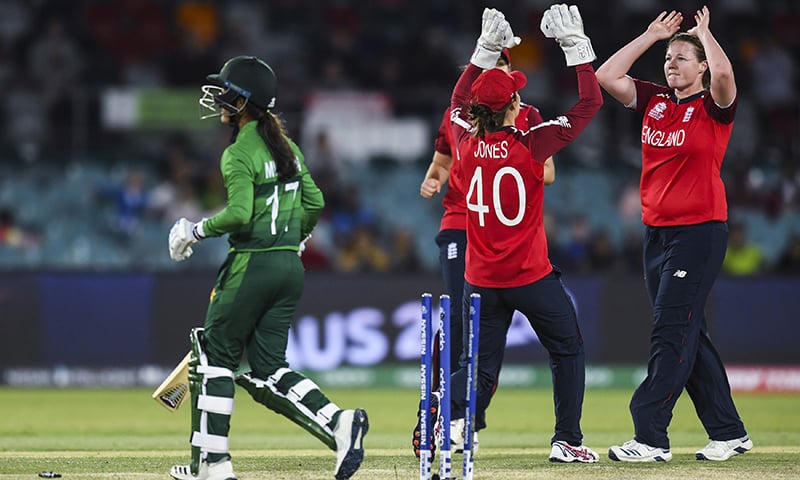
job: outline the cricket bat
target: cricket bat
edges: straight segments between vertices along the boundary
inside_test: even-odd
[[[189,362],[191,353],[190,351],[153,393],[152,398],[159,404],[168,410],[174,412],[178,409],[189,392],[189,383],[188,376]]]

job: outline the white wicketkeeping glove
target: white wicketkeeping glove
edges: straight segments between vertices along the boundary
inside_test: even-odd
[[[517,45],[521,42],[520,38],[514,35],[509,23],[505,19],[503,13],[495,9],[485,8],[483,12],[481,34],[477,41],[476,47],[471,58],[470,63],[484,69],[494,68],[501,53],[504,48],[510,48]]]
[[[169,234],[169,252],[170,256],[174,261],[179,262],[189,258],[193,253],[191,246],[197,243],[205,237],[203,226],[205,218],[199,222],[195,223],[189,221],[185,218],[180,218],[172,227]]]
[[[565,55],[568,67],[593,62],[596,58],[590,40],[584,32],[582,19],[577,5],[568,6],[564,4],[552,5],[544,14],[539,28],[547,38],[555,38]]]

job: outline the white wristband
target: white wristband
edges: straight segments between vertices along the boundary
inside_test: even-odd
[[[204,223],[205,219],[195,223],[192,229],[193,236],[199,241],[204,239],[206,236],[204,230]]]

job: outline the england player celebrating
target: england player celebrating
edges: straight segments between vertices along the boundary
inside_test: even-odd
[[[444,211],[440,224],[440,229],[435,239],[440,251],[439,256],[442,278],[446,293],[451,296],[450,347],[451,352],[450,365],[458,366],[468,340],[462,312],[466,242],[466,226],[467,208],[465,200],[466,192],[462,183],[460,161],[454,161],[454,153],[457,149],[452,137],[450,125],[450,106],[445,111],[434,141],[435,151],[420,188],[420,195],[424,198],[431,199],[447,184],[446,192],[441,201]],[[531,127],[543,123],[543,119],[538,109],[531,105],[520,103],[520,112],[515,119],[515,126],[521,130],[527,130]],[[453,422],[452,435],[454,450],[457,454],[463,447],[463,420]],[[550,186],[555,180],[555,168],[553,158],[549,157],[543,162],[543,183]],[[478,431],[486,427],[485,411],[479,409],[476,414],[476,427],[472,445],[473,451],[477,451],[478,443]],[[495,67],[510,73],[512,71],[509,48],[504,48],[500,55]],[[416,425],[412,441],[415,453],[419,456],[419,425]],[[438,390],[438,376],[434,374],[432,391]],[[438,355],[438,350],[434,348],[433,355]]]
[[[582,339],[574,308],[561,282],[560,274],[549,262],[543,222],[544,161],[575,139],[603,105],[601,94],[591,63],[595,58],[589,39],[584,33],[581,17],[576,6],[554,5],[544,15],[541,27],[546,36],[556,39],[564,51],[568,66],[576,66],[579,102],[564,115],[523,130],[514,126],[520,111],[519,90],[527,83],[524,74],[518,71],[509,73],[494,67],[502,49],[517,43],[503,14],[493,9],[484,11],[482,32],[470,62],[455,86],[451,100],[451,127],[461,165],[467,205],[467,239],[464,299],[475,293],[481,294],[480,330],[477,389],[478,411],[488,406],[504,354],[506,334],[515,309],[526,316],[549,354],[553,380],[556,421],[550,456],[551,462],[598,462],[598,455],[582,443],[583,437],[580,425],[585,379],[585,360]],[[452,392],[465,392],[467,369],[461,368],[452,375]],[[452,415],[455,420],[465,415],[465,397],[454,395],[452,399]]]
[[[631,399],[630,408],[635,428],[635,438],[621,446],[611,446],[608,456],[613,460],[630,462],[667,461],[672,457],[667,431],[673,408],[683,389],[687,390],[711,442],[696,453],[696,459],[722,461],[753,447],[734,405],[724,366],[708,335],[704,307],[725,255],[728,234],[726,197],[720,169],[731,133],[737,105],[737,91],[731,64],[709,29],[709,9],[704,7],[695,14],[696,25],[687,32],[677,33],[683,18],[679,12],[662,12],[641,35],[618,51],[597,70],[597,78],[605,90],[628,108],[643,114],[641,137],[642,151],[641,197],[643,221],[646,227],[644,246],[645,284],[654,309],[653,327],[648,374]],[[668,39],[664,68],[667,87],[631,78],[627,74],[633,63],[656,42]]]

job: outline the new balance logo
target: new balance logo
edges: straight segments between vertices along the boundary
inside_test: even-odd
[[[683,270],[676,270],[674,274],[673,273],[673,277],[684,278],[687,274],[687,272]]]

